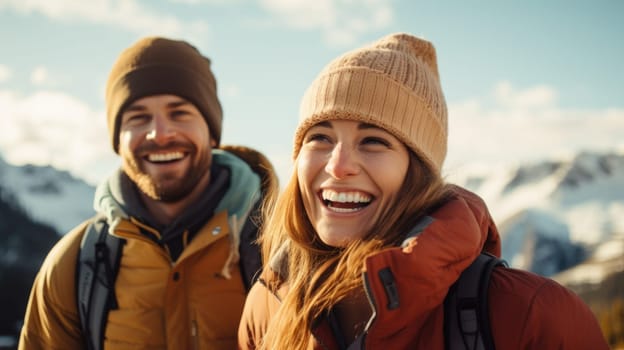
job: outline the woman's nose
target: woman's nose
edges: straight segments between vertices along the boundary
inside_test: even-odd
[[[339,179],[358,174],[360,168],[357,159],[357,157],[350,148],[346,147],[342,143],[338,143],[332,151],[324,170],[333,177]]]

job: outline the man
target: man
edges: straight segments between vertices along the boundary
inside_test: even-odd
[[[132,348],[187,349],[231,349],[236,347],[236,331],[247,291],[260,264],[255,238],[257,226],[254,222],[263,195],[268,196],[278,186],[271,164],[258,152],[242,147],[220,149],[222,113],[209,60],[187,42],[151,37],[140,40],[122,52],[111,71],[106,88],[107,118],[113,149],[121,156],[121,169],[97,187],[94,203],[98,216],[80,225],[63,237],[49,253],[33,285],[19,344],[20,349]],[[120,241],[118,252],[111,243]],[[88,257],[88,251],[95,252],[92,261]],[[96,237],[97,243],[89,241],[86,237]]]

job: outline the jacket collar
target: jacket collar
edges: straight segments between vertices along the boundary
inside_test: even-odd
[[[186,227],[198,218],[204,221],[211,216],[213,212],[227,211],[231,221],[239,222],[242,228],[242,222],[260,196],[260,179],[243,160],[230,153],[214,148],[213,153],[212,177],[211,183],[196,204],[192,205],[173,223],[168,226],[177,226],[184,222]],[[99,213],[105,215],[109,223],[110,231],[114,231],[120,220],[127,219],[132,216],[153,227],[158,227],[140,200],[137,187],[125,174],[122,170],[118,170],[96,188],[94,200],[94,209]],[[208,206],[212,207],[209,213],[205,212]],[[217,203],[216,208],[213,203]]]
[[[383,347],[383,339],[388,339],[401,329],[413,329],[409,336],[437,339],[428,333],[441,331],[442,320],[441,315],[442,305],[449,288],[457,279],[462,271],[483,251],[499,256],[501,251],[499,233],[483,200],[475,194],[459,187],[454,187],[451,199],[428,216],[421,219],[407,235],[405,242],[399,247],[390,247],[367,258],[363,275],[365,287],[373,309],[373,315],[368,323],[365,336],[357,339],[360,344],[366,343],[368,348]],[[262,276],[263,282],[267,285],[280,286],[278,290],[268,288],[281,299],[287,291],[288,286],[280,282],[287,273],[284,269],[287,254],[285,249],[269,263],[270,269],[265,269]],[[326,320],[319,320],[314,331],[318,341],[329,348],[333,348],[335,341]]]
[[[484,202],[477,195],[455,186],[453,198],[431,214],[419,232],[400,247],[392,247],[367,258],[364,276],[366,289],[374,311],[366,337],[368,346],[375,347],[374,340],[390,336],[398,329],[408,328],[421,332],[423,337],[427,337],[426,332],[439,331],[432,319],[439,319],[444,299],[450,286],[483,250],[500,257],[500,240],[498,231]],[[414,334],[415,339],[420,335]]]

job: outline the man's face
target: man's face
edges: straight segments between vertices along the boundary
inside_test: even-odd
[[[210,136],[209,127],[199,110],[189,101],[174,95],[154,95],[137,100],[125,109],[121,116],[119,153],[122,159],[122,168],[127,174],[147,196],[155,200],[173,203],[185,198],[194,192],[204,190],[197,184],[205,184],[209,182],[212,152],[215,142]]]

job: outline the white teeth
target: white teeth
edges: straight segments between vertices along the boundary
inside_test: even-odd
[[[362,210],[362,207],[352,208],[342,208],[332,207],[328,207],[330,210],[335,212],[342,213],[348,213],[355,212],[357,211]]]
[[[181,159],[185,155],[181,152],[172,152],[168,153],[148,154],[148,160],[152,162],[164,162]]]
[[[371,201],[371,197],[368,195],[361,192],[337,192],[333,190],[322,190],[322,199],[334,202],[347,203],[367,203]]]

